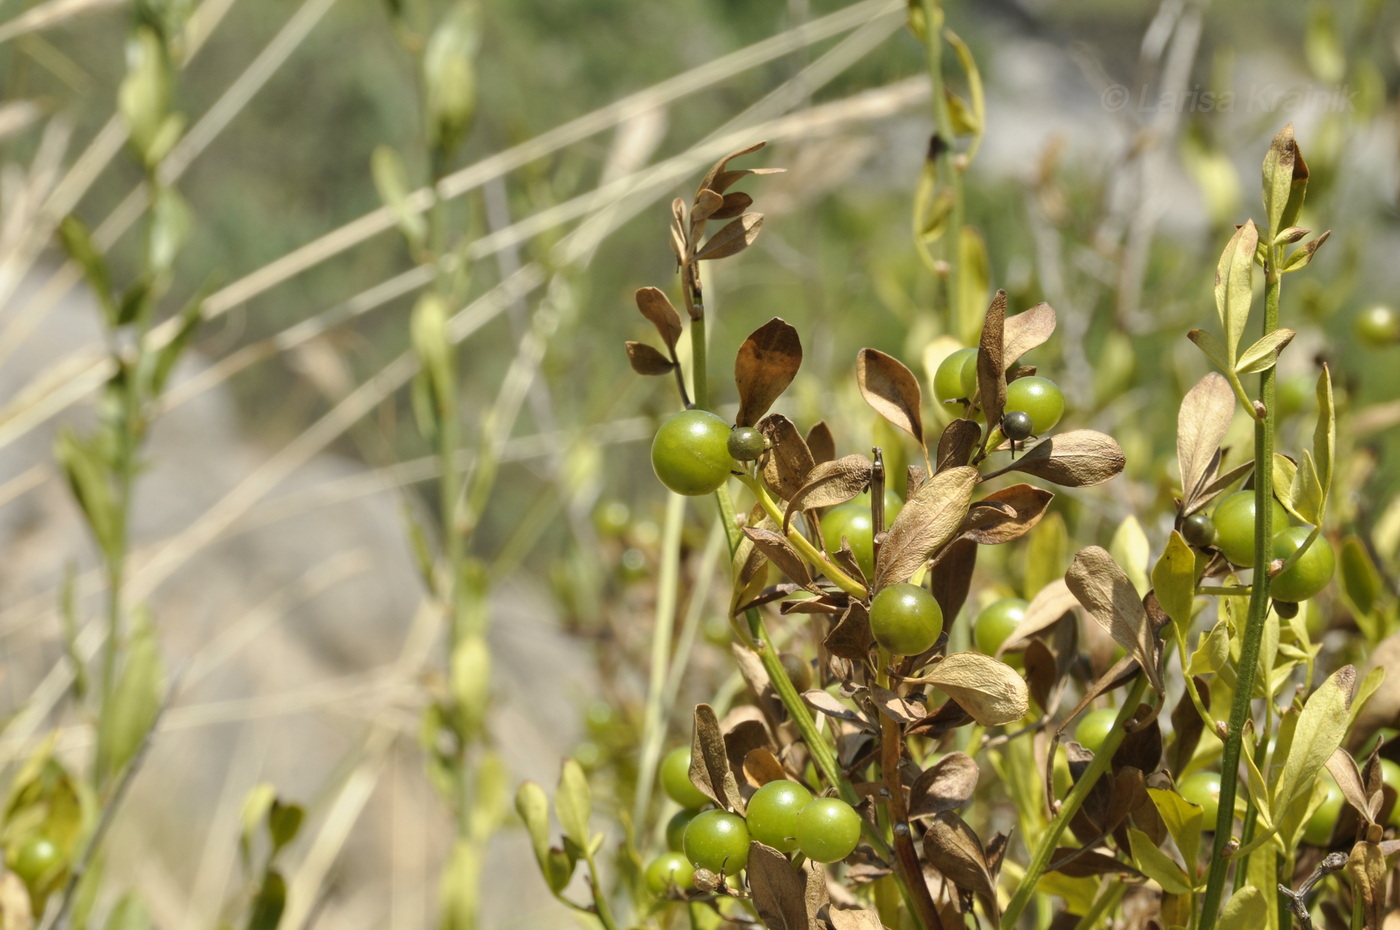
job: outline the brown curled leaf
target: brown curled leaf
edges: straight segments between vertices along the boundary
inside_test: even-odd
[[[631,341],[626,341],[625,346],[629,362],[633,370],[640,375],[655,376],[668,374],[674,369],[675,364],[654,347],[646,343]]]
[[[1046,303],[1041,303],[1021,313],[1006,318],[1004,323],[1003,358],[1008,364],[1013,363],[1028,352],[1045,343],[1054,332],[1056,325],[1055,311]]]
[[[1126,463],[1122,450],[1111,436],[1091,430],[1075,430],[1043,439],[1023,455],[1010,464],[986,477],[991,478],[1013,471],[1029,474],[1065,487],[1082,487],[1095,485],[1107,481],[1121,473]]]
[[[855,498],[869,485],[873,466],[870,460],[864,455],[852,454],[837,460],[816,465],[808,475],[806,484],[793,495],[786,510],[784,524],[785,532],[794,513],[802,510],[839,505]]]
[[[665,294],[660,289],[653,287],[642,287],[636,292],[635,299],[640,312],[654,326],[668,348],[673,351],[682,334],[682,324],[679,314]]]
[[[955,537],[970,506],[972,493],[979,479],[977,469],[964,466],[938,473],[922,484],[906,503],[891,525],[876,558],[875,585],[877,590],[891,584],[904,582],[944,545]]]
[[[800,366],[803,354],[797,330],[780,318],[773,318],[753,332],[739,348],[735,363],[735,379],[740,399],[740,407],[736,420],[736,426],[751,426],[766,413],[773,403],[791,383]]]
[[[864,348],[858,355],[856,373],[860,390],[867,403],[878,413],[895,426],[910,433],[922,445],[921,393],[917,378],[905,365],[890,355],[871,348]]]

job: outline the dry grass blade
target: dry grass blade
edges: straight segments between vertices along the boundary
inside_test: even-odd
[[[1235,411],[1235,395],[1227,380],[1220,374],[1211,371],[1193,386],[1182,401],[1178,417],[1177,452],[1182,482],[1183,508],[1187,510],[1198,498],[1203,487],[1213,476],[1216,453],[1227,432]]]
[[[973,490],[980,478],[975,468],[959,467],[939,473],[924,483],[905,505],[893,522],[876,557],[875,572],[876,589],[906,581],[945,544],[954,538],[968,511]]]
[[[918,380],[909,369],[895,358],[872,348],[865,348],[858,355],[856,373],[861,393],[869,405],[893,425],[911,434],[922,445],[921,393]]]
[[[1093,545],[1078,552],[1064,578],[1067,587],[1090,614],[1139,665],[1158,694],[1165,692],[1160,667],[1160,644],[1151,626],[1147,612],[1132,582],[1106,549]]]
[[[764,414],[791,383],[801,365],[803,354],[798,331],[781,318],[773,318],[750,334],[738,350],[735,363],[735,379],[740,399],[740,407],[735,423],[739,426],[751,426]]]

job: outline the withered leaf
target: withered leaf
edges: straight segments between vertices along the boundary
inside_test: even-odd
[[[739,348],[735,363],[735,379],[740,399],[740,407],[736,422],[737,426],[751,426],[768,411],[772,404],[791,383],[802,362],[802,349],[797,330],[780,318],[773,318],[753,332]]]
[[[804,877],[790,864],[785,854],[754,840],[750,845],[747,870],[752,902],[760,918],[769,930],[808,930],[810,924],[806,906]]]
[[[828,911],[828,917],[834,930],[885,930],[875,911],[867,909],[843,909],[832,906]]]
[[[670,226],[671,246],[679,262],[684,262],[689,244],[686,221],[687,210],[685,202],[679,197],[672,200],[672,221]]]
[[[941,547],[955,537],[970,506],[972,493],[980,477],[976,469],[964,465],[938,473],[924,483],[909,499],[891,525],[876,558],[875,585],[877,590],[888,585],[907,581],[915,571]]]
[[[751,750],[745,757],[742,768],[748,783],[756,788],[770,782],[786,780],[789,775],[772,751],[765,746]]]
[[[915,819],[932,816],[960,807],[973,797],[979,778],[979,770],[975,761],[965,753],[953,752],[946,755],[919,776],[910,788],[909,817]]]
[[[1110,480],[1124,469],[1125,460],[1122,450],[1111,436],[1091,430],[1074,430],[1044,439],[1009,465],[987,476],[991,478],[1014,470],[1036,476],[1065,487],[1082,487],[1095,485]]]
[[[974,830],[954,812],[944,811],[936,816],[929,825],[923,840],[925,859],[958,888],[981,898],[995,909],[995,885],[989,870],[983,845]],[[992,914],[993,924],[999,920],[999,914]]]
[[[1033,597],[1022,620],[1008,636],[1002,648],[1010,646],[1050,627],[1060,620],[1068,612],[1078,606],[1078,602],[1062,579],[1056,579],[1045,586]]]
[[[760,150],[766,146],[766,141],[760,141],[727,154],[711,167],[700,184],[700,189],[708,189],[723,194],[730,185],[721,181],[722,176],[728,173],[736,175],[735,180],[749,171],[727,171],[728,163],[734,159]]]
[[[991,493],[978,504],[995,503],[1011,509],[1011,515],[1007,518],[965,531],[966,536],[981,545],[994,545],[1008,542],[1021,537],[1039,523],[1054,495],[1052,492],[1026,484],[1019,484]]]
[[[1146,705],[1141,705],[1134,716],[1136,720],[1152,719],[1144,725],[1135,725],[1129,728],[1112,761],[1114,770],[1130,768],[1143,772],[1154,772],[1158,770],[1162,759],[1163,745],[1161,730],[1157,719]]]
[[[807,482],[792,497],[785,512],[784,529],[789,525],[793,514],[801,510],[838,505],[857,497],[870,482],[873,465],[867,457],[859,454],[852,454],[837,460],[816,465],[807,476]]]
[[[809,588],[813,583],[805,563],[781,533],[761,527],[746,527],[741,528],[744,535],[788,577],[796,583]]]
[[[826,691],[818,689],[813,689],[805,692],[801,695],[804,701],[813,709],[825,715],[845,721],[858,724],[865,728],[874,729],[865,716],[847,706]]]
[[[1000,726],[1020,720],[1029,710],[1029,695],[1025,681],[1005,663],[979,653],[964,652],[949,655],[929,668],[922,677],[908,681],[930,684],[949,695],[979,723],[985,726]]]
[[[1108,552],[1101,547],[1091,546],[1078,552],[1065,576],[1066,585],[1088,612],[1141,667],[1155,691],[1164,693],[1160,664],[1160,643],[1150,624],[1147,612],[1132,582]]]
[[[858,354],[856,371],[859,388],[867,403],[878,413],[895,426],[908,432],[922,445],[921,393],[917,378],[904,364],[887,354],[871,348],[865,348]]]
[[[716,260],[734,255],[748,247],[758,236],[764,217],[761,213],[747,213],[729,222],[710,237],[696,255],[696,260]]]
[[[1183,771],[1193,756],[1204,728],[1204,721],[1190,698],[1178,702],[1171,715],[1173,740],[1169,749],[1166,763],[1169,770],[1175,773]],[[1211,703],[1211,695],[1208,683],[1201,676],[1192,676],[1205,708],[1209,710]]]
[[[730,712],[721,725],[723,730],[730,770],[735,774],[736,780],[742,778],[746,760],[753,751],[761,749],[768,750],[772,745],[761,710],[751,705],[740,705]]]
[[[1375,822],[1375,812],[1371,808],[1370,800],[1359,769],[1354,759],[1345,749],[1337,747],[1324,765],[1333,777],[1347,802],[1358,812],[1364,814],[1369,822]],[[1379,807],[1379,798],[1377,798],[1377,807]]]
[[[819,464],[836,459],[836,450],[834,438],[828,425],[824,421],[819,421],[810,428],[806,436],[806,442],[815,463]]]
[[[994,501],[984,500],[972,503],[959,531],[960,535],[965,535],[982,528],[1002,523],[1015,517],[1016,511],[1011,505]]]
[[[771,414],[758,423],[757,427],[769,441],[771,451],[764,463],[764,478],[769,487],[783,500],[788,500],[806,484],[808,476],[815,464],[805,441],[792,422],[780,414]]]
[[[1346,867],[1354,892],[1360,900],[1363,927],[1382,927],[1385,921],[1388,874],[1389,870],[1379,844],[1372,842],[1359,842],[1352,847]]]
[[[637,305],[642,315],[652,323],[668,348],[673,350],[682,334],[682,324],[679,314],[663,291],[654,287],[644,287],[637,290],[635,297]]]
[[[967,465],[978,444],[981,434],[981,428],[975,421],[960,418],[951,421],[940,436],[936,451],[935,470],[941,473],[949,468]]]
[[[859,664],[865,662],[874,643],[867,607],[861,602],[853,600],[840,620],[823,641],[823,646],[832,654]]]
[[[977,543],[964,538],[955,539],[940,551],[933,570],[931,590],[945,617],[956,617],[964,604],[968,595],[977,557]]]
[[[1057,847],[1051,858],[1051,863],[1048,869],[1075,878],[1095,877],[1105,875],[1121,874],[1135,876],[1139,874],[1132,866],[1121,862],[1109,853],[1083,847]]]
[[[772,732],[778,732],[780,725],[787,720],[787,713],[783,706],[759,657],[748,647],[738,642],[731,642],[731,653],[737,667],[756,700],[756,704],[764,715]]]
[[[676,365],[657,349],[646,343],[631,341],[627,341],[625,345],[630,365],[636,373],[649,376],[664,375],[670,373]]]
[[[699,225],[709,219],[723,206],[724,200],[723,196],[716,192],[702,187],[697,193],[690,212],[691,229],[695,230]]]
[[[999,424],[1004,413],[1007,387],[1005,377],[1004,346],[1005,314],[1007,299],[1005,290],[997,290],[986,315],[980,341],[976,364],[979,401],[985,414],[989,430]]]
[[[721,220],[737,217],[744,213],[753,202],[753,198],[748,194],[741,192],[732,192],[723,196],[723,205],[712,214],[711,219]]]
[[[1046,342],[1053,333],[1056,326],[1056,314],[1049,304],[1043,302],[1023,312],[1006,318],[1004,323],[1003,358],[1008,364],[1013,363],[1023,355]]]
[[[1182,481],[1183,508],[1189,508],[1213,473],[1216,454],[1227,432],[1235,411],[1236,399],[1228,381],[1220,374],[1211,371],[1189,390],[1182,402],[1178,417],[1177,454]]]
[[[873,684],[870,688],[870,695],[874,705],[879,711],[902,725],[909,724],[922,719],[926,716],[925,708],[917,702],[906,699],[891,690]]]
[[[691,758],[689,775],[693,784],[722,808],[742,814],[745,808],[736,779],[730,768],[726,746],[715,712],[710,705],[701,703],[695,706]]]

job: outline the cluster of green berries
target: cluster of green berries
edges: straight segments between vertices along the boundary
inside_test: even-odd
[[[1242,567],[1254,567],[1255,523],[1256,509],[1253,491],[1238,491],[1224,498],[1216,507],[1213,514],[1195,513],[1182,522],[1182,533],[1188,543],[1199,548],[1214,545],[1232,564]],[[1272,579],[1269,592],[1276,601],[1295,603],[1308,599],[1322,590],[1331,579],[1335,569],[1335,557],[1330,543],[1320,536],[1293,565]],[[1302,525],[1290,526],[1288,513],[1277,500],[1272,500],[1272,525],[1283,528],[1275,533],[1272,540],[1271,554],[1273,559],[1287,559],[1299,549],[1310,533],[1310,528]]]
[[[837,798],[815,798],[798,782],[783,780],[766,783],[750,798],[745,816],[714,808],[700,810],[710,800],[689,780],[690,750],[680,746],[662,759],[660,779],[664,792],[683,807],[667,825],[667,843],[670,850],[651,861],[644,874],[648,889],[661,896],[671,887],[689,888],[697,868],[733,876],[747,865],[750,841],[756,841],[785,853],[800,852],[805,858],[825,863],[838,862],[853,853],[863,827],[860,815],[846,802]]]
[[[1065,411],[1065,398],[1059,387],[1051,380],[1038,376],[1026,376],[1008,382],[1005,409],[1001,425],[1003,433],[1014,442],[1046,433],[1058,423]],[[969,402],[977,392],[977,348],[962,348],[948,355],[934,372],[934,394],[942,404]]]

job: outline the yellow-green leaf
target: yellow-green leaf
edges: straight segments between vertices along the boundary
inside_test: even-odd
[[[559,821],[565,836],[581,849],[587,848],[589,837],[588,825],[591,813],[591,792],[585,775],[579,763],[572,759],[565,759],[556,796],[556,808]]]
[[[1135,828],[1129,828],[1130,849],[1133,865],[1145,875],[1154,880],[1169,894],[1188,894],[1192,889],[1192,884],[1183,869],[1143,832]]]
[[[1184,631],[1189,627],[1193,607],[1196,575],[1196,555],[1178,531],[1172,530],[1165,549],[1152,570],[1152,583],[1157,598],[1165,613]]]

